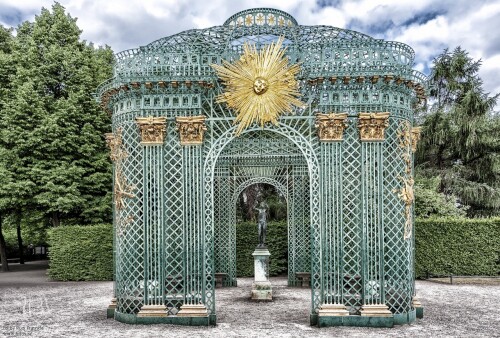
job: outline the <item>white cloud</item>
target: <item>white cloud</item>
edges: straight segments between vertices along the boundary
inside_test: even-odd
[[[330,25],[342,28],[349,27],[374,37],[403,42],[411,46],[416,52],[416,69],[427,71],[432,62],[432,58],[437,55],[446,47],[454,48],[459,45],[469,51],[472,57],[484,59],[481,72],[487,91],[500,92],[500,81],[496,76],[500,71],[500,2],[493,0],[470,1],[466,0],[426,0],[412,1],[390,0],[347,0],[333,1],[336,5],[328,6],[320,6],[316,0],[289,0],[285,1],[265,0],[244,0],[240,1],[228,0],[129,0],[125,1],[115,0],[100,1],[92,0],[59,0],[71,15],[78,18],[78,24],[83,31],[82,38],[100,45],[108,44],[117,52],[147,44],[162,37],[167,36],[192,28],[203,28],[221,24],[230,16],[241,10],[258,7],[271,7],[283,10],[294,16],[301,25]],[[12,23],[19,15],[20,20],[32,20],[41,7],[51,8],[53,0],[2,0],[0,4],[0,24]]]

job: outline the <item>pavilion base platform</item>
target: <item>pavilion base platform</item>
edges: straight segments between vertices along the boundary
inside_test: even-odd
[[[187,316],[172,315],[162,316],[141,317],[134,314],[127,314],[115,310],[114,319],[124,323],[131,324],[171,324],[175,325],[196,326],[202,326],[215,325],[216,321],[216,316]]]
[[[395,314],[386,317],[359,315],[331,315],[311,314],[311,325],[316,325],[319,327],[344,326],[365,327],[392,327],[395,325],[400,325],[412,323],[416,320],[416,311],[414,310],[407,313],[399,314]]]

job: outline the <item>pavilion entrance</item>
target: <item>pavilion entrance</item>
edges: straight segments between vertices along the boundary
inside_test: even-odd
[[[288,286],[296,286],[298,282],[296,272],[305,272],[310,273],[311,265],[310,224],[310,199],[308,167],[303,155],[295,145],[285,137],[270,131],[260,130],[244,134],[229,143],[220,154],[216,164],[214,175],[214,263],[215,274],[224,274],[223,286],[236,286],[236,226],[236,204],[238,197],[244,189],[255,183],[266,183],[275,187],[287,202],[288,246]]]

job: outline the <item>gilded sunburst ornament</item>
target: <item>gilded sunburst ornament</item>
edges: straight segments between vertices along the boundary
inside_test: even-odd
[[[293,106],[301,107],[305,105],[298,99],[300,95],[297,82],[295,78],[300,70],[299,64],[289,65],[288,60],[284,55],[286,48],[282,49],[283,39],[281,36],[276,43],[272,43],[257,51],[255,45],[244,44],[242,57],[233,63],[223,60],[221,65],[211,64],[226,87],[225,92],[217,97],[217,102],[224,102],[236,112],[237,116],[234,123],[239,124],[236,130],[236,135],[238,135],[254,122],[262,127],[269,121],[277,126],[279,117],[283,114],[292,111]]]

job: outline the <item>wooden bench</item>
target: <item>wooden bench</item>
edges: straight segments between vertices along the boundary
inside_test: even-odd
[[[224,283],[224,280],[227,278],[228,274],[226,273],[215,273],[215,286],[216,288],[221,287],[223,287]]]
[[[309,288],[310,286],[311,274],[308,272],[296,272],[295,275],[297,279],[301,286],[302,287]]]

